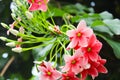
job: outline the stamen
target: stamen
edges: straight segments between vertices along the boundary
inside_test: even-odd
[[[70,63],[75,64],[77,62],[74,60]]]
[[[90,47],[86,50],[89,52],[92,50]]]
[[[50,77],[51,74],[52,73],[48,71],[47,73]]]
[[[77,36],[80,37],[81,35],[80,31],[78,34],[77,32]]]

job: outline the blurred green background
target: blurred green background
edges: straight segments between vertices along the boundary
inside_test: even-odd
[[[33,58],[32,51],[29,51],[24,54],[17,54],[11,51],[12,50],[8,47],[6,47],[4,42],[0,41],[0,72],[2,71],[5,65],[13,56],[14,55],[15,57],[12,63],[9,67],[5,73],[1,78],[0,76],[0,80],[7,80],[5,79],[14,80],[28,80],[30,79],[32,75],[31,71],[34,64],[33,63]],[[109,74],[101,74],[94,80],[120,80],[120,60],[116,58],[114,54],[113,53],[112,49],[103,39],[99,38],[99,40],[101,40],[103,44],[103,47],[101,51],[102,55],[101,53],[102,58],[108,59],[107,60],[107,62],[105,66],[106,66],[109,72],[107,73]],[[89,7],[93,7],[95,9],[96,13],[99,13],[103,11],[107,11],[113,14],[115,18],[120,18],[120,0],[55,0],[62,3],[69,3],[74,4],[78,2],[83,4]],[[0,22],[5,22],[3,23],[9,24],[13,22],[12,18],[11,17],[10,5],[12,0],[0,0]],[[0,26],[0,36],[13,37],[11,36],[7,36],[6,33],[6,29]],[[120,39],[120,35],[116,37],[118,38],[116,39]]]

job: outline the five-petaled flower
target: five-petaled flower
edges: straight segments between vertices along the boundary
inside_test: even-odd
[[[102,43],[95,38],[97,37],[93,34],[90,38],[88,42],[88,45],[86,47],[82,47],[81,49],[84,54],[85,57],[91,59],[89,60],[96,61],[98,58],[98,54],[102,46]]]
[[[78,74],[81,70],[81,66],[85,65],[84,64],[84,60],[85,61],[84,57],[82,57],[82,53],[74,53],[74,55],[72,56],[68,55],[64,55],[65,65],[62,70],[64,72],[70,71],[76,73],[74,74]]]
[[[41,73],[39,78],[41,79],[39,80],[56,80],[60,78],[61,77],[61,73],[54,68],[52,66],[50,63],[51,62],[45,62],[45,60],[42,64],[42,66],[41,64],[38,68]]]
[[[49,0],[28,0],[28,2],[30,5],[29,10],[31,11],[40,10],[44,12],[48,11],[47,10],[47,2],[48,4]]]
[[[84,47],[88,45],[88,41],[89,37],[93,34],[93,30],[86,26],[86,22],[83,20],[81,21],[80,21],[76,29],[70,30],[68,30],[66,34],[68,35],[70,39],[70,43],[67,48],[68,49],[72,48],[76,49],[78,49],[80,47]],[[76,47],[77,47],[78,48],[76,48]]]

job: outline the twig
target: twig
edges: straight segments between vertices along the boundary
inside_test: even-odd
[[[2,77],[5,73],[8,68],[14,60],[15,58],[16,57],[12,56],[5,66],[2,70],[0,74],[0,77]]]

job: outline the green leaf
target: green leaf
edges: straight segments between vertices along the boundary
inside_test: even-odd
[[[57,17],[62,17],[66,12],[58,8],[54,8],[52,9],[51,9],[50,13],[48,12],[45,14],[49,17],[48,18],[52,16]]]
[[[100,37],[101,37],[105,40],[106,40],[108,44],[112,47],[114,53],[117,58],[120,59],[120,42],[115,41],[109,38],[104,37],[106,36],[100,35]]]
[[[82,16],[77,15],[79,16],[73,16],[71,19],[72,23],[76,22],[77,23],[80,21],[81,17]]]
[[[103,12],[98,15],[100,15],[102,19],[113,19],[113,15],[110,13],[106,11]]]
[[[105,20],[103,21],[112,32],[116,35],[120,35],[120,20],[119,19],[116,19],[112,20]]]
[[[114,52],[116,57],[119,59],[120,59],[120,42],[115,41],[108,39],[106,39],[106,40],[113,49]]]
[[[106,33],[110,35],[111,36],[113,36],[113,34],[110,30],[110,29],[105,26],[95,26],[97,27],[92,27],[94,31],[101,32],[102,33]]]
[[[98,20],[94,21],[91,25],[93,27],[97,26],[104,25],[104,23],[102,21]]]
[[[36,60],[40,60],[38,61],[44,60],[53,46],[54,43],[56,39],[55,38],[53,39],[47,43],[52,42],[51,43],[44,47],[37,48],[33,50],[33,55],[35,59]],[[46,43],[42,43],[45,44],[46,44]]]

